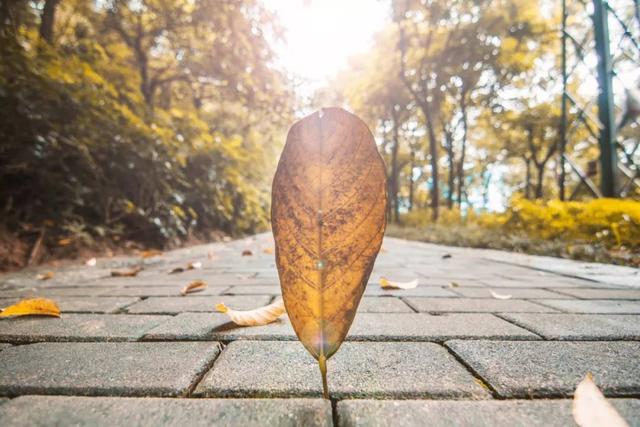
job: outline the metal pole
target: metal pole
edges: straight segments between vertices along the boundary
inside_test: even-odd
[[[560,169],[559,180],[559,197],[563,202],[565,199],[565,182],[566,178],[565,173],[566,132],[567,126],[567,103],[566,94],[568,89],[567,84],[568,79],[566,58],[567,54],[566,50],[567,44],[567,30],[566,26],[567,22],[567,15],[566,0],[562,0],[561,51],[562,83],[561,111],[560,136],[560,142],[559,165]]]
[[[600,150],[601,180],[601,189],[604,197],[617,197],[615,181],[616,161],[616,152],[615,143],[616,135],[612,85],[612,67],[609,42],[609,36],[607,16],[607,10],[602,0],[593,0],[594,8],[593,18],[594,22],[596,51],[598,55],[598,79],[600,89],[598,99],[598,115],[601,125],[599,139]]]

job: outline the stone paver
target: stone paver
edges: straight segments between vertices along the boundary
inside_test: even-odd
[[[260,307],[270,303],[271,297],[267,296],[203,296],[196,294],[174,297],[151,297],[146,299],[127,308],[127,312],[137,314],[147,313],[168,314],[176,314],[186,312],[203,312],[214,313],[216,304],[223,302],[229,307],[238,310],[248,310]]]
[[[0,353],[0,395],[11,396],[26,394],[102,395],[125,396],[185,396],[202,373],[206,371],[219,352],[219,344],[215,342],[165,342],[161,343],[40,343],[13,347]]]
[[[504,313],[501,317],[534,332],[547,339],[554,340],[640,340],[640,315],[590,314],[546,314],[524,313]]]
[[[472,341],[454,340],[446,343],[460,358],[494,388],[500,396],[510,398],[571,396],[576,386],[588,372],[592,373],[596,382],[605,394],[612,396],[634,396],[640,394],[640,383],[638,355],[640,351],[640,342],[623,341],[603,342],[577,342],[555,341],[538,342],[528,341],[488,341],[482,340]]]
[[[474,377],[441,346],[431,343],[357,343],[349,342],[342,345],[339,352],[328,361],[328,383],[333,397],[389,397],[486,398],[490,397],[487,391],[475,381]],[[321,394],[320,374],[316,362],[299,342],[247,341],[236,341],[229,344],[195,391],[196,395],[229,397],[240,396],[269,397],[290,396],[317,396]]]
[[[55,301],[63,313],[67,312],[72,313],[104,313],[106,314],[119,312],[124,308],[140,300],[139,298],[131,297],[56,297]],[[14,298],[10,299],[0,298],[0,307],[4,307],[18,302],[19,298]]]
[[[592,372],[602,389],[632,425],[640,425],[640,363],[640,269],[494,251],[452,247],[386,238],[373,270],[353,324],[340,350],[328,361],[332,403],[321,399],[321,380],[317,363],[301,346],[286,315],[266,326],[239,327],[213,308],[219,301],[241,311],[266,305],[281,294],[270,234],[246,238],[179,249],[142,261],[144,268],[135,278],[110,278],[110,270],[129,268],[141,262],[137,255],[98,260],[97,266],[46,267],[0,275],[0,307],[32,295],[53,298],[63,310],[62,319],[32,317],[0,319],[0,425],[333,425],[473,425],[571,425],[569,397],[586,372]],[[419,287],[408,290],[383,290],[378,283],[381,277],[400,282],[418,279]],[[191,281],[201,279],[209,286],[201,292],[181,297],[180,290]],[[175,267],[201,261],[201,268],[168,275]],[[35,280],[37,272],[56,271],[52,280]],[[512,297],[506,300],[493,298],[492,292]],[[254,255],[241,256],[249,248]]]
[[[574,297],[545,289],[539,288],[511,288],[507,289],[501,288],[499,289],[483,288],[455,287],[452,291],[466,298],[492,298],[491,290],[498,294],[511,295],[512,299],[570,299]]]
[[[215,426],[225,427],[240,426],[254,427],[263,426],[275,426],[292,427],[296,426],[327,427],[331,426],[332,415],[330,402],[319,399],[192,399],[146,398],[82,397],[58,396],[25,396],[14,399],[7,404],[0,407],[0,425],[18,427],[41,427],[74,425],[93,426],[129,426],[133,427],[180,426],[202,427]]]
[[[35,317],[24,317],[0,321],[0,341],[19,343],[46,341],[132,341],[141,338],[147,331],[172,318],[168,316],[145,315],[141,316],[115,315],[71,314],[64,314],[59,318]]]
[[[420,312],[427,312],[431,313],[444,312],[464,312],[475,313],[484,312],[488,313],[503,312],[556,312],[557,310],[527,301],[522,300],[476,299],[467,298],[463,299],[457,298],[425,298],[411,297],[406,299],[407,303]]]
[[[574,425],[571,410],[571,400],[550,400],[538,401],[522,400],[500,401],[461,401],[407,400],[401,401],[377,400],[345,400],[338,403],[337,408],[340,425],[346,427],[385,427],[390,425],[411,426],[428,425],[434,427],[448,427],[452,426],[469,427],[561,427]],[[634,427],[640,426],[640,399],[610,399],[612,403],[620,413]]]
[[[629,314],[640,314],[640,301],[616,300],[549,300],[543,299],[536,302],[565,312],[574,313],[596,313]]]

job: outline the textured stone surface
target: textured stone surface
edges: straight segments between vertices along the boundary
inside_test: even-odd
[[[199,376],[206,371],[220,350],[217,342],[149,343],[137,343],[41,343],[14,347],[0,352],[0,395],[43,394],[139,396],[171,396],[186,395]]]
[[[109,291],[107,295],[118,296],[127,296],[150,297],[156,296],[167,297],[179,297],[181,289],[191,282],[189,281],[185,281],[175,286],[137,286],[117,288]],[[221,295],[229,287],[224,287],[210,286],[197,293],[198,296]],[[190,296],[194,296],[197,294],[193,294]]]
[[[358,313],[411,313],[414,311],[408,305],[399,298],[393,297],[363,297],[360,302],[358,309]]]
[[[628,314],[640,314],[640,301],[614,300],[548,300],[538,300],[539,303],[565,312],[576,313],[605,313]]]
[[[55,301],[63,313],[67,312],[82,313],[113,313],[121,311],[125,307],[139,301],[139,298],[131,297],[56,297]],[[0,301],[0,307],[4,307],[8,305],[13,304],[20,300],[16,298],[12,299],[1,298]]]
[[[296,336],[286,316],[281,317],[278,321],[263,326],[251,327],[244,327],[233,324],[227,315],[219,313],[183,313],[149,331],[145,337],[146,340],[219,340],[226,341],[242,339],[263,340],[296,340]]]
[[[640,351],[640,342],[577,342],[555,341],[540,342],[528,341],[468,341],[456,340],[445,343],[449,347],[502,396],[511,398],[571,396],[577,384],[588,372],[592,373],[596,382],[605,394],[612,396],[632,396],[640,393],[640,377],[638,373],[638,355]]]
[[[458,287],[452,289],[452,291],[466,298],[492,298],[491,292],[492,290],[500,294],[506,294],[511,295],[513,299],[571,299],[571,296],[558,293],[547,289],[537,288],[501,288],[497,290],[485,287],[481,288]]]
[[[63,314],[60,318],[44,317],[28,317],[14,318],[0,321],[0,340],[19,343],[45,341],[132,341],[140,338],[150,329],[170,319],[169,316],[146,315],[142,316],[78,314]]]
[[[574,425],[571,409],[572,400],[556,400],[534,401],[521,400],[501,401],[451,401],[407,400],[401,401],[346,400],[338,402],[337,408],[340,425],[346,427],[384,427],[392,425],[403,426],[415,426],[428,425],[434,427],[448,427],[452,426],[467,427],[561,427]],[[609,399],[631,426],[640,427],[640,399]]]
[[[450,290],[440,287],[418,286],[417,288],[405,290],[387,290],[383,289],[377,284],[369,283],[364,294],[366,296],[384,296],[407,297],[421,296],[422,297],[456,297],[457,295]]]
[[[472,375],[441,346],[431,343],[348,343],[343,344],[338,353],[328,361],[328,380],[331,397],[388,397],[489,398],[488,392],[475,381]],[[210,396],[244,396],[267,397],[290,396],[317,396],[321,394],[321,379],[317,363],[298,342],[236,341],[227,346],[210,371],[196,389],[196,394]]]
[[[545,314],[523,313],[507,313],[500,316],[548,339],[561,340],[640,340],[640,315],[613,315],[591,314]]]
[[[510,299],[506,300],[497,299],[445,298],[422,298],[414,297],[412,298],[406,298],[407,303],[420,312],[428,312],[432,313],[443,312],[484,312],[488,313],[501,312],[557,312],[554,309],[536,304],[532,302],[521,300],[514,300]]]
[[[267,296],[201,296],[196,293],[192,295],[173,297],[151,297],[146,299],[127,308],[127,312],[138,314],[145,313],[174,314],[186,312],[203,312],[214,313],[216,304],[224,302],[228,307],[239,310],[248,310],[264,306],[270,302],[271,297]]]
[[[232,287],[225,291],[225,294],[236,295],[266,295],[277,296],[281,295],[281,289],[279,285],[237,285]]]
[[[438,315],[433,315],[422,313],[358,313],[347,338],[349,340],[384,341],[441,341],[456,338],[537,339],[536,335],[499,318],[491,314],[481,313],[453,313]]]
[[[583,299],[617,299],[640,300],[640,289],[599,289],[577,288],[568,289],[564,288],[558,290],[558,292],[575,297]],[[640,284],[640,276],[638,280]]]
[[[330,427],[332,418],[330,401],[318,399],[190,399],[146,398],[82,397],[54,396],[25,396],[12,400],[9,404],[0,406],[0,425],[19,427],[38,427],[78,425],[89,426],[129,426],[133,427],[180,426],[219,426],[223,427],[240,426],[315,426]]]

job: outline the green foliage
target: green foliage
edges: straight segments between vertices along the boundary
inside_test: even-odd
[[[163,37],[173,37],[178,50],[189,48],[192,55],[184,62],[157,35],[136,48],[129,46],[108,18],[115,9],[89,7],[83,2],[67,2],[58,13],[55,43],[47,44],[36,35],[37,9],[21,9],[23,20],[1,28],[0,51],[0,141],[0,199],[3,211],[2,234],[33,242],[43,228],[47,228],[45,246],[52,250],[62,241],[66,247],[78,247],[96,241],[131,241],[143,246],[159,247],[221,231],[230,234],[252,232],[267,227],[269,206],[266,194],[270,172],[281,138],[281,124],[289,119],[291,99],[287,81],[270,66],[270,51],[264,35],[247,32],[261,54],[237,58],[237,47],[217,41],[215,54],[226,64],[223,71],[206,67],[212,59],[201,52],[205,47],[195,35],[197,23],[183,14],[213,19],[221,25],[210,36],[230,33],[229,20],[233,18],[236,28],[254,26],[253,18],[267,19],[249,0],[244,7],[190,9],[191,2],[163,2],[165,9],[154,9],[154,2],[142,2],[142,9],[131,11],[128,19],[148,18],[148,27],[134,27],[141,31],[163,31]],[[155,10],[176,12],[157,20]],[[139,53],[156,55],[144,65]],[[144,72],[158,79],[144,83]],[[234,43],[248,41],[234,37]],[[271,21],[263,21],[267,30]],[[124,17],[119,23],[127,25]]]

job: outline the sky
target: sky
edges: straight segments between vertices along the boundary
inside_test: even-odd
[[[304,95],[310,95],[314,90],[322,87],[334,75],[347,66],[349,57],[367,50],[371,45],[375,33],[383,28],[389,14],[389,2],[381,0],[264,0],[266,7],[278,14],[280,23],[286,31],[286,42],[277,46],[276,51],[279,57],[279,65],[299,79],[305,81],[299,91]]]

